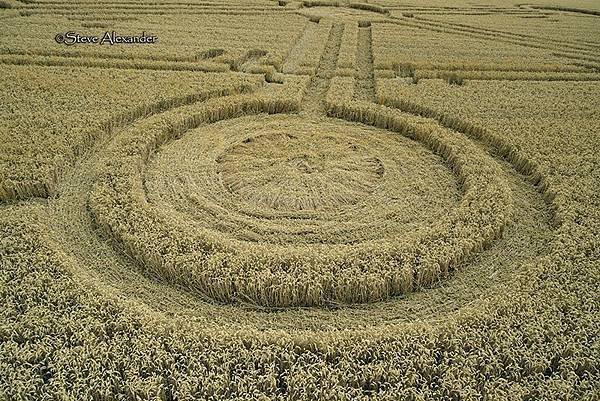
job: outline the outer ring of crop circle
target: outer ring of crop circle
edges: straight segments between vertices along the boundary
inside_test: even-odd
[[[453,262],[452,257],[452,243],[444,253],[445,260],[439,261],[429,261],[436,271],[432,273],[420,271],[414,265],[414,260],[402,260],[394,259],[396,250],[393,246],[382,249],[379,243],[375,249],[370,244],[366,246],[362,244],[348,249],[349,261],[357,266],[358,270],[351,271],[354,278],[357,271],[372,263],[373,251],[385,260],[375,271],[375,275],[371,274],[354,281],[354,286],[349,293],[354,294],[359,294],[359,298],[345,299],[338,294],[335,287],[331,288],[318,287],[309,293],[302,293],[291,301],[283,301],[284,295],[291,290],[286,287],[298,282],[298,277],[282,274],[278,272],[267,277],[269,283],[277,282],[275,288],[282,292],[275,292],[271,291],[259,294],[253,298],[253,294],[241,293],[260,305],[271,306],[319,305],[323,302],[332,301],[344,303],[374,301],[388,298],[395,295],[413,290],[415,283],[415,275],[421,274],[416,285],[425,285],[437,279],[439,275],[445,272]],[[247,271],[245,277],[229,277],[229,287],[216,291],[212,288],[216,281],[222,281],[224,277],[219,277],[219,272],[222,268],[224,263],[231,263],[232,259],[228,259],[227,248],[215,248],[219,249],[209,261],[213,268],[214,277],[203,278],[203,282],[195,282],[191,285],[210,297],[223,302],[231,302],[231,287],[240,290],[240,283],[249,282],[254,287],[257,283],[251,277],[256,271]],[[306,260],[298,262],[300,254],[291,252],[289,247],[262,247],[262,255],[252,257],[248,260],[241,260],[241,267],[246,263],[252,266],[271,267],[283,262],[288,267],[292,262],[301,267],[307,265]],[[459,250],[462,257],[482,248],[482,242],[488,242],[500,233],[507,216],[499,216],[484,233],[478,232],[472,236],[476,242],[468,250]],[[457,162],[451,147],[429,137],[429,141],[438,142],[436,153],[445,152],[444,157]],[[134,249],[132,253],[137,255],[137,261],[145,265],[152,264],[152,260],[148,258],[147,250]],[[271,109],[243,111],[234,115],[220,114],[226,116],[209,122],[213,122],[243,115],[264,112]],[[471,182],[466,189],[466,195],[469,205],[478,200],[478,193],[468,193],[473,187]],[[185,268],[187,263],[194,263],[194,258],[184,258],[168,268]],[[323,275],[323,271],[308,271],[308,281],[314,278],[321,279]],[[162,233],[168,235],[178,228],[176,223]],[[92,211],[96,216],[97,220],[102,220],[102,213],[92,207]],[[458,169],[459,176],[464,173],[464,168],[471,168],[466,164]],[[179,276],[184,276],[183,285],[188,284],[185,272],[180,272]],[[134,246],[147,246],[149,242],[139,241]],[[247,106],[242,99],[240,106],[242,110],[248,110]],[[501,183],[496,182],[500,187],[499,194],[505,196]],[[330,272],[328,279],[334,281],[337,277]],[[186,229],[180,227],[183,236],[188,234]],[[139,205],[144,204],[144,199],[138,197]],[[485,194],[494,198],[498,193]],[[493,181],[495,176],[486,171]],[[471,166],[485,167],[476,163]],[[468,152],[463,152],[463,156],[469,156]],[[150,145],[157,145],[150,140]],[[493,163],[489,167],[493,171]],[[488,214],[494,214],[492,209]],[[383,294],[378,290],[383,288]],[[426,144],[431,147],[431,142]],[[117,239],[121,239],[117,233]]]

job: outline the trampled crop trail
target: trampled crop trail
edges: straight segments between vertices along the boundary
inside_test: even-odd
[[[372,35],[370,23],[369,26],[359,27],[357,42],[357,53],[356,57],[357,67],[357,72],[355,90],[355,97],[360,100],[371,101],[375,101],[375,88],[373,64],[372,39]]]
[[[344,28],[344,24],[340,22],[334,22],[331,29],[327,42],[316,72],[311,81],[302,104],[302,112],[305,114],[325,114],[325,96],[329,88],[330,82],[335,75],[339,51],[341,44]]]
[[[305,28],[300,37],[291,50],[282,68],[282,72],[288,74],[293,74],[297,72],[306,55],[307,49],[310,43],[318,38],[317,32],[319,27],[318,22],[315,22],[308,20]]]

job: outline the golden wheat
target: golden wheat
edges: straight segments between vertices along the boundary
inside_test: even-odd
[[[6,91],[1,92],[3,112],[12,116],[0,122],[0,129],[3,139],[1,145],[2,153],[6,155],[0,163],[0,200],[23,199],[34,196],[46,197],[55,193],[55,187],[63,168],[85,152],[96,139],[103,137],[107,129],[128,122],[152,112],[197,100],[196,93],[200,88],[219,87],[224,83],[222,75],[202,75],[186,72],[169,73],[150,71],[143,72],[96,69],[88,71],[69,68],[59,69],[47,69],[31,66],[5,66]],[[239,76],[231,79],[233,87],[246,88],[259,84],[260,80]],[[36,140],[20,140],[24,132]],[[112,84],[109,88],[99,79],[112,80]],[[36,159],[21,157],[27,153],[36,155]],[[32,121],[29,113],[36,113],[39,117]],[[128,93],[130,97],[123,97],[123,93]]]
[[[600,365],[597,276],[600,244],[598,204],[599,60],[594,5],[583,0],[566,0],[555,8],[537,0],[528,5],[496,0],[491,4],[430,0],[412,5],[391,0],[353,1],[222,0],[192,1],[28,1],[1,0],[0,131],[0,400],[18,400],[595,400],[600,392]],[[91,33],[114,29],[125,34],[143,30],[160,35],[159,47],[61,46],[52,42],[55,34],[70,29]]]

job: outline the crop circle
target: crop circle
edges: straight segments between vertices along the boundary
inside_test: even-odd
[[[143,266],[219,302],[244,302],[280,307],[381,301],[431,284],[445,276],[454,264],[464,261],[497,237],[510,217],[511,196],[496,163],[480,148],[440,127],[418,127],[404,137],[397,132],[359,125],[352,128],[341,120],[323,119],[318,121],[290,115],[262,116],[260,107],[247,112],[253,101],[239,96],[224,113],[219,102],[206,102],[200,115],[218,115],[205,125],[202,118],[182,119],[181,115],[152,117],[124,131],[109,147],[90,198],[90,208],[98,225],[119,242],[122,248]],[[359,171],[360,181],[351,181],[344,169]],[[333,143],[337,153],[322,150],[322,142]],[[402,148],[409,142],[421,149],[420,154]],[[436,191],[445,182],[456,189]],[[338,172],[322,172],[334,165]]]

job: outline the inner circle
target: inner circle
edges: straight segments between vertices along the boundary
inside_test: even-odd
[[[189,223],[231,239],[252,242],[290,244],[348,244],[387,238],[396,240],[413,236],[417,230],[430,225],[457,205],[461,197],[460,187],[454,175],[443,159],[418,142],[386,130],[336,119],[320,118],[313,119],[294,115],[252,115],[222,121],[188,131],[183,137],[160,148],[148,166],[145,179],[148,202],[168,211],[180,213]]]
[[[384,165],[376,156],[357,139],[343,133],[313,130],[305,131],[293,127],[290,131],[253,134],[234,145],[217,158],[218,171],[226,188],[245,202],[283,211],[320,210],[355,204],[374,190],[384,173]]]

